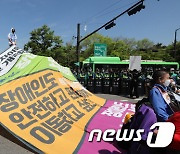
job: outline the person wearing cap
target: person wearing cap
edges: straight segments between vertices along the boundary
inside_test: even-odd
[[[17,35],[15,33],[15,29],[13,28],[11,28],[11,32],[8,34],[9,46],[16,45]]]

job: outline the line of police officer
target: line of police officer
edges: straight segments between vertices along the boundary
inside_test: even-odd
[[[112,69],[112,68],[104,70],[103,68],[101,69],[96,68],[96,72],[93,72],[91,68],[87,69],[82,69],[78,74],[77,71],[72,71],[73,73],[81,84],[90,91],[94,93],[100,93],[109,94],[122,95],[126,96],[129,95],[133,98],[135,95],[137,99],[140,96],[144,96],[142,95],[147,94],[148,89],[147,89],[151,82],[153,73],[153,69],[146,68],[140,72],[136,70],[130,71],[127,69],[117,69],[119,68]],[[179,70],[172,70],[174,69],[170,70],[170,73],[173,79],[179,84],[180,84],[180,75]],[[154,70],[155,71],[159,69]]]

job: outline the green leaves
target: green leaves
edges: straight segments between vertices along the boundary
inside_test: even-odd
[[[172,61],[176,61],[180,62],[180,42],[177,42],[176,47],[176,57],[174,57],[174,48],[173,43],[167,46],[164,46],[160,43],[154,44],[153,42],[146,38],[138,41],[133,38],[109,38],[111,37],[101,35],[101,34],[96,33],[91,36],[83,41],[80,45],[80,61],[82,61],[89,57],[94,55],[94,43],[100,43],[107,44],[107,56],[115,56],[119,57],[123,60],[125,59],[129,59],[129,56],[142,56],[142,59],[147,60],[157,60]],[[37,55],[41,55],[51,57],[63,66],[74,67],[74,63],[76,62],[76,46],[72,42],[66,43],[64,46],[62,40],[60,36],[55,36],[53,31],[46,25],[44,25],[41,27],[33,30],[30,34],[30,38],[29,43],[25,44],[24,49],[29,51]],[[156,50],[158,52],[152,52]]]
[[[154,44],[153,42],[146,38],[141,40],[136,41],[135,39],[130,38],[115,38],[113,39],[109,37],[98,34],[94,34],[94,35],[85,40],[81,45],[81,48],[84,49],[81,53],[81,60],[83,60],[89,57],[89,56],[93,56],[94,47],[93,44],[96,43],[106,43],[107,45],[107,55],[110,56],[115,56],[119,57],[123,60],[125,59],[129,59],[129,56],[133,56],[131,55],[138,56],[142,56],[142,59],[147,60],[154,60],[173,61],[180,61],[180,42],[177,42],[176,49],[177,47],[176,56],[175,58],[173,57],[174,53],[173,49],[173,45],[165,46],[161,45],[163,44],[161,43]],[[157,52],[152,52],[155,51]]]
[[[38,54],[37,53],[41,55],[43,54],[43,55],[47,53],[52,50],[59,48],[62,44],[63,43],[60,37],[54,35],[54,31],[50,30],[50,29],[47,25],[43,25],[43,26],[34,30],[30,33],[30,41],[25,45],[24,49],[30,51],[34,54]]]

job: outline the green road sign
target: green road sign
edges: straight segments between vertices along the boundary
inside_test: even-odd
[[[107,44],[105,44],[95,43],[94,46],[94,56],[106,56],[107,54]]]

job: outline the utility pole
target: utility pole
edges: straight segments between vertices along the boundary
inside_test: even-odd
[[[177,31],[180,30],[180,28],[179,28],[175,30],[175,34],[174,45],[174,59],[176,56],[176,48],[177,36]]]
[[[115,17],[114,18],[103,25],[86,36],[84,38],[80,39],[80,25],[78,22],[77,29],[77,44],[76,48],[77,58],[77,62],[79,62],[79,47],[81,42],[86,39],[90,36],[97,32],[103,28],[105,27],[105,29],[109,29],[108,26],[112,25],[113,27],[114,25],[114,21],[118,18],[126,13],[128,13],[129,16],[133,14],[135,14],[140,11],[140,10],[145,8],[145,6],[143,4],[144,0],[140,0],[140,1],[136,3],[132,6],[120,14]],[[107,28],[106,27],[107,25]]]
[[[77,44],[76,48],[77,58],[77,62],[79,62],[80,53],[79,49],[80,43],[80,23],[78,23],[77,26]]]

